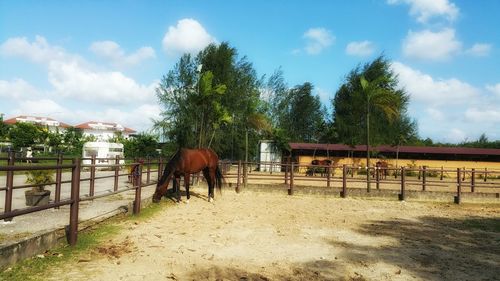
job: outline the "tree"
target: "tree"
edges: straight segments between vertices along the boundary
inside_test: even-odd
[[[15,149],[19,149],[25,147],[29,147],[37,143],[42,143],[42,133],[41,129],[33,124],[24,122],[19,122],[14,124],[9,131],[8,135],[10,140],[12,144]]]
[[[365,142],[367,153],[367,172],[370,167],[370,145],[376,143],[398,143],[397,139],[407,139],[416,134],[416,124],[408,118],[406,109],[410,97],[401,89],[397,88],[398,81],[396,76],[390,69],[390,62],[381,55],[370,63],[365,64],[363,68],[357,67],[347,75],[345,83],[339,88],[333,101],[335,130],[338,135],[340,141],[350,145],[356,145]],[[369,183],[366,188],[370,189]]]
[[[321,130],[325,123],[324,119],[326,110],[322,107],[318,96],[313,96],[312,92],[313,88],[311,83],[307,82],[281,93],[277,96],[273,97],[274,104],[272,104],[275,126],[284,130],[284,134],[288,136],[289,141],[298,142],[315,142],[319,141]]]
[[[252,65],[244,58],[237,60],[237,51],[224,42],[219,45],[212,44],[208,46],[195,57],[185,54],[168,74],[163,77],[157,90],[158,99],[164,110],[160,120],[155,120],[155,131],[160,133],[168,143],[173,143],[178,147],[210,147],[217,151],[221,158],[243,158],[246,148],[257,144],[261,130],[252,127],[264,123],[255,121],[262,119],[259,97],[260,84]]]
[[[81,129],[72,127],[68,127],[64,132],[62,136],[65,152],[72,155],[76,155],[81,158],[83,146],[84,140],[83,133]]]
[[[156,157],[159,155],[157,151],[158,142],[155,136],[147,134],[140,134],[135,137],[131,139],[123,141],[124,145],[125,158],[148,157]]]
[[[274,140],[277,147],[282,151],[289,151],[288,142],[294,141],[301,142],[331,142],[335,140],[336,134],[331,120],[328,120],[328,114],[326,109],[321,103],[318,96],[312,95],[313,85],[307,82],[290,89],[285,81],[282,70],[279,69],[272,74],[264,85],[263,95],[266,105],[264,108],[270,122],[271,130],[268,139]]]
[[[10,127],[9,125],[5,124],[3,118],[3,114],[0,114],[0,141],[4,141],[7,140],[8,136],[9,127]]]

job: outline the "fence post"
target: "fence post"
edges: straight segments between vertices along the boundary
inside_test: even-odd
[[[330,168],[330,166],[328,166],[326,167],[327,175],[327,188],[330,188],[331,184]]]
[[[290,184],[288,190],[288,195],[293,195],[294,176],[294,163],[291,163],[290,174]]]
[[[488,175],[487,168],[485,168],[484,177],[484,182],[488,181],[487,180]]]
[[[286,163],[285,166],[285,175],[284,184],[287,185],[288,185],[289,168],[289,163]]]
[[[461,169],[459,168],[457,168],[457,194],[454,198],[454,203],[459,204],[461,203],[461,186],[462,182],[461,173]]]
[[[136,165],[138,166],[134,167],[134,171],[138,171],[137,175],[134,175],[135,197],[134,203],[133,206],[133,214],[135,214],[135,215],[140,213],[141,206],[141,202],[142,182],[142,164],[138,164]]]
[[[440,180],[442,181],[444,176],[444,168],[442,165],[441,170]]]
[[[94,196],[95,183],[96,169],[96,155],[92,155],[91,158],[90,178],[90,185],[89,192],[89,196],[92,197]]]
[[[247,184],[248,170],[247,171],[248,167],[248,163],[246,162],[244,162],[243,165],[243,185],[246,189]]]
[[[72,175],[71,188],[71,193],[70,216],[70,220],[68,228],[67,226],[67,231],[68,243],[72,246],[76,245],[77,241],[78,231],[78,224],[79,202],[80,180],[80,159],[76,157],[73,161]]]
[[[379,190],[380,188],[380,167],[376,166],[375,165],[374,169],[376,181],[376,189]]]
[[[422,190],[425,191],[426,191],[426,172],[427,166],[423,165],[425,166],[422,166]]]
[[[13,187],[14,171],[10,170],[8,172],[7,170],[6,187],[5,205],[4,212],[6,213],[11,212],[12,205]],[[8,156],[8,162],[7,164],[9,167],[14,166],[15,160],[15,155],[13,151],[9,151]],[[6,221],[12,221],[13,218],[7,218],[3,220]]]
[[[237,179],[236,192],[239,193],[240,191],[241,175],[241,160],[238,161],[237,175]]]
[[[371,191],[371,185],[370,172],[371,166],[370,168],[367,164],[366,170],[367,174],[366,178],[367,180],[366,185],[367,183],[367,193],[370,193]]]
[[[120,167],[116,166],[114,168],[115,173],[114,176],[114,191],[116,192],[118,189],[118,180],[119,172],[119,168]],[[115,158],[115,165],[119,165],[119,157],[118,154]]]
[[[60,202],[61,188],[62,172],[62,168],[57,168],[56,171],[56,175],[55,194],[55,203],[59,203]],[[62,164],[63,162],[62,155],[60,152],[58,155],[57,162],[57,166],[63,165]],[[59,209],[59,207],[54,207],[57,209]]]
[[[147,177],[146,181],[148,185],[150,182],[150,171],[151,173],[150,169],[151,159],[149,155],[146,160],[147,166]]]
[[[346,198],[347,196],[347,191],[346,187],[347,183],[347,168],[346,164],[343,164],[342,171],[342,190],[340,194],[340,195],[342,198]]]
[[[405,168],[403,165],[401,168],[401,191],[398,197],[400,201],[404,201],[405,199]]]
[[[475,170],[476,169],[472,168],[471,173],[471,191],[472,193],[475,192]]]

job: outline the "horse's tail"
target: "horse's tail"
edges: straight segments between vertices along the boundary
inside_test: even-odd
[[[224,180],[224,178],[222,174],[221,170],[219,166],[217,166],[215,175],[216,181],[215,185],[219,192],[221,192],[222,185]]]

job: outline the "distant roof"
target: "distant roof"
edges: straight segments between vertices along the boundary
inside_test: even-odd
[[[433,154],[444,154],[467,155],[495,155],[500,156],[500,149],[473,148],[459,147],[440,147],[418,146],[399,146],[399,152],[402,153]],[[289,143],[291,150],[313,150],[346,151],[366,151],[366,145],[357,145],[353,147],[348,145],[340,144],[325,144],[303,143]],[[372,147],[371,150],[374,151],[389,153],[397,153],[397,146],[382,145]]]
[[[106,130],[122,131],[128,133],[135,133],[136,131],[130,128],[124,127],[121,125],[116,123],[106,122],[102,122],[90,121],[75,126],[75,128],[85,129]]]
[[[53,126],[58,127],[67,128],[71,127],[71,125],[58,121],[49,117],[45,117],[29,116],[22,115],[20,116],[15,117],[5,120],[4,119],[4,123],[12,125],[18,122],[28,122],[43,125]]]

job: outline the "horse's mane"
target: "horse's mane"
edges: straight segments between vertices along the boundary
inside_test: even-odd
[[[166,165],[162,176],[158,182],[158,185],[161,185],[165,183],[165,182],[169,177],[175,168],[176,164],[181,160],[181,153],[182,149],[178,149],[175,154],[174,154]]]

